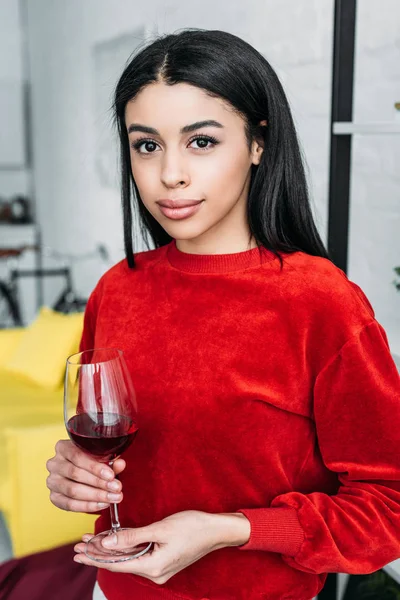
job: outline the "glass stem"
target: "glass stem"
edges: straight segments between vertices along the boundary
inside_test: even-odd
[[[115,533],[121,529],[118,512],[117,504],[114,503],[110,504],[111,525],[111,529],[112,533]]]
[[[121,528],[120,521],[119,523],[118,507],[116,503],[112,503],[111,505],[110,503],[111,526],[111,532],[114,533],[118,532]],[[112,469],[113,467],[113,462],[115,461],[111,460],[113,461],[109,461],[109,465]]]

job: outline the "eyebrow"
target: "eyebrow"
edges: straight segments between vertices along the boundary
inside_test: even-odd
[[[206,121],[201,121],[188,125],[184,126],[180,131],[181,134],[188,133],[195,131],[201,128],[207,127],[211,127],[224,128],[222,124],[217,121],[213,120],[204,120]],[[135,132],[141,132],[153,135],[161,135],[156,129],[146,126],[134,123],[128,127],[128,134]]]

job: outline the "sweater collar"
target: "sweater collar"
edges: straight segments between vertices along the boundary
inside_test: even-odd
[[[250,268],[259,266],[265,262],[273,260],[275,256],[271,251],[264,248],[265,247],[255,248],[237,253],[223,254],[194,254],[182,252],[177,248],[175,238],[167,245],[167,257],[171,265],[175,268],[182,271],[197,273],[225,273],[243,270]]]

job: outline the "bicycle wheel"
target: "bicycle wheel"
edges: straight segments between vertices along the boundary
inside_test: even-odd
[[[22,322],[21,315],[18,304],[4,281],[0,281],[0,328],[4,328],[17,327],[22,326]]]
[[[69,313],[82,312],[84,311],[87,303],[87,298],[82,298],[75,296],[75,293],[70,289],[66,289],[52,306],[53,310],[67,314]]]

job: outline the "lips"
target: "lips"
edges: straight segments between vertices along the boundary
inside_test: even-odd
[[[167,208],[177,209],[195,206],[196,205],[202,202],[202,200],[175,200],[163,199],[156,202],[161,206]]]
[[[158,202],[160,210],[164,216],[168,218],[173,220],[177,220],[184,219],[190,217],[198,212],[201,208],[203,201],[192,201],[192,203],[188,203],[188,201],[183,201],[178,203],[173,201],[168,201],[168,204],[172,204],[174,206],[168,206],[164,205],[164,201]]]

